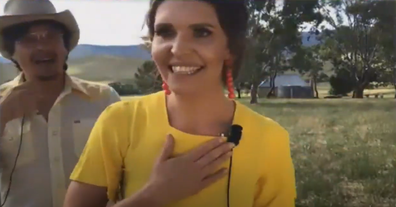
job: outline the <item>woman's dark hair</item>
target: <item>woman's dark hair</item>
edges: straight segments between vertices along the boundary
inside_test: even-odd
[[[238,75],[242,62],[245,48],[246,40],[246,36],[248,24],[248,19],[249,17],[246,5],[244,0],[195,0],[208,3],[213,6],[215,10],[220,24],[228,39],[228,46],[230,51],[234,58],[234,65],[233,76],[235,80]],[[156,13],[158,8],[165,0],[150,0],[151,5],[146,18],[146,25],[148,26],[150,39],[152,40],[154,33],[154,28]],[[223,70],[223,83],[226,79],[226,70]]]
[[[1,31],[3,38],[4,45],[5,49],[9,54],[13,55],[15,51],[15,44],[17,40],[18,40],[27,34],[32,26],[39,24],[48,24],[52,27],[60,30],[64,33],[63,37],[63,41],[65,45],[65,47],[69,52],[71,34],[69,30],[62,24],[58,22],[51,20],[39,20],[37,21],[23,23],[11,26],[6,28]],[[14,60],[12,60],[12,61],[18,69],[21,72],[21,68],[19,64]],[[65,72],[68,68],[68,66],[66,62],[68,58],[69,57],[66,57],[64,65]]]

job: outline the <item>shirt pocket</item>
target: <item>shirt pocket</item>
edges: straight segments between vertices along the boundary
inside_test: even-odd
[[[96,119],[81,119],[77,121],[74,121],[73,124],[73,134],[74,148],[75,154],[79,157],[81,154],[83,150],[90,135],[92,129],[96,121]]]
[[[12,169],[17,158],[17,161],[15,167],[17,169],[23,166],[30,164],[35,161],[36,155],[34,146],[33,137],[30,127],[30,123],[26,123],[28,124],[23,127],[23,133],[21,130],[19,125],[18,129],[6,129],[3,136],[1,138],[0,142],[0,147],[2,163],[3,167],[7,169]],[[17,154],[19,150],[19,155]]]

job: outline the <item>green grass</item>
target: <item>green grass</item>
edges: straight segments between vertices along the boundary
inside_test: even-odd
[[[359,100],[347,99],[337,100],[333,99],[329,100],[324,99],[314,100],[263,100],[258,105],[249,105],[254,110],[271,118],[278,122],[288,130],[290,134],[292,156],[295,164],[298,197],[296,207],[391,207],[396,206],[396,114],[396,101],[391,99],[367,99]],[[248,99],[242,99],[241,102],[248,105]]]
[[[375,207],[396,206],[396,125],[395,121],[396,107],[396,101],[388,99],[366,100],[326,100],[320,99],[318,100],[261,100],[259,105],[250,106],[255,110],[275,120],[285,127],[290,133],[292,155],[295,163],[298,196],[297,207]]]

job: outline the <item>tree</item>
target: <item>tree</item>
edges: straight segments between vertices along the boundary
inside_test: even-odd
[[[325,30],[322,34],[324,37],[324,42],[321,49],[322,59],[331,61],[337,74],[339,70],[348,70],[350,75],[354,78],[354,83],[353,98],[363,98],[363,90],[369,86],[371,82],[375,81],[379,74],[383,72],[383,67],[381,67],[381,59],[380,55],[381,49],[380,45],[381,33],[379,29],[375,27],[377,20],[372,17],[372,10],[370,6],[375,0],[341,0],[331,5],[337,12],[336,17],[332,18],[330,14],[324,18],[333,28],[330,30]],[[343,13],[346,17],[346,22],[340,17],[342,16],[339,12]]]
[[[337,74],[330,77],[329,81],[331,88],[329,92],[332,95],[340,95],[345,96],[352,91],[353,91],[355,84],[355,80],[351,75],[349,70],[339,70]]]
[[[314,22],[315,25],[321,23],[321,17],[320,13],[315,11],[318,5],[318,0],[307,0],[303,1],[285,0],[282,5],[275,0],[247,0],[250,13],[250,29],[248,33],[248,55],[246,59],[243,72],[250,74],[245,76],[251,84],[251,99],[250,103],[254,104],[258,102],[257,97],[258,86],[266,77],[270,77],[271,91],[273,91],[274,85],[274,81],[277,75],[288,69],[290,60],[294,52],[301,45],[300,28],[303,22]]]
[[[395,11],[396,5],[396,1],[381,0],[381,1],[370,2],[367,6],[372,12],[369,12],[367,18],[375,19],[376,21],[375,26],[378,30],[381,37],[379,43],[381,48],[381,52],[380,56],[384,58],[382,64],[386,73],[382,76],[386,79],[380,79],[386,83],[394,84],[393,85],[396,91],[396,28],[396,15]],[[396,98],[396,92],[394,97]]]
[[[322,72],[323,70],[324,65],[319,55],[319,46],[313,46],[311,47],[301,47],[294,57],[292,58],[291,62],[291,66],[293,70],[297,70],[300,74],[308,76],[310,79],[310,83],[311,87],[315,94],[315,98],[319,98],[319,95],[317,87],[317,83],[319,78],[327,75]]]
[[[158,71],[154,62],[152,61],[147,61],[142,64],[142,66],[138,68],[137,72],[135,75],[135,82],[139,90],[144,94],[156,92],[162,90],[162,79]]]

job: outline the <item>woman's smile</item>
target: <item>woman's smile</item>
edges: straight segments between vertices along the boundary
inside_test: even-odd
[[[201,71],[201,70],[205,68],[202,66],[170,66],[171,71],[173,74],[180,75],[194,75]]]

